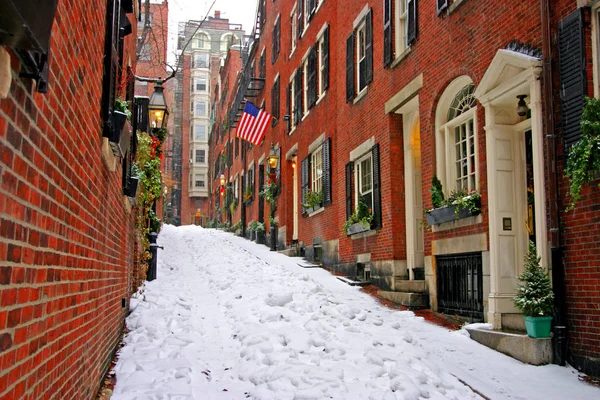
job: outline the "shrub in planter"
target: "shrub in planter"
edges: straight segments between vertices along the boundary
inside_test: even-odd
[[[305,212],[310,213],[318,209],[322,206],[322,201],[323,197],[322,192],[318,191],[313,191],[309,190],[305,196],[306,202],[303,206]]]
[[[443,193],[436,199],[438,205],[440,200],[442,205],[442,206],[427,211],[426,216],[428,225],[437,225],[446,222],[471,216],[478,215],[481,211],[481,195],[475,191],[468,192],[464,190],[459,191],[453,191],[445,201],[443,198]],[[434,195],[432,190],[432,204]]]
[[[256,236],[256,243],[259,244],[265,244],[265,236],[266,228],[264,222],[258,222],[257,221],[255,230]]]
[[[370,230],[374,217],[367,205],[361,197],[357,206],[357,207],[353,213],[344,224],[343,228],[346,235],[350,235]]]
[[[546,338],[550,336],[550,327],[552,316],[554,297],[550,280],[546,271],[540,267],[540,257],[538,257],[534,243],[530,241],[528,251],[525,257],[525,270],[518,278],[521,283],[514,298],[514,305],[523,312],[528,335],[537,338]]]

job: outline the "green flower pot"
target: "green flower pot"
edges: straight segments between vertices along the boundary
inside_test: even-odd
[[[550,338],[551,324],[552,316],[538,316],[540,317],[524,316],[525,324],[527,333],[529,337],[536,338]]]

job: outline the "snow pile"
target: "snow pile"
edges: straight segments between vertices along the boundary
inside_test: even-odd
[[[147,284],[144,300],[137,301],[127,323],[130,330],[116,368],[117,382],[113,399],[374,399],[472,399],[480,397],[459,381],[456,376],[493,398],[513,397],[504,388],[516,385],[520,378],[536,376],[537,371],[548,371],[553,376],[565,375],[569,370],[553,366],[538,368],[530,367],[426,323],[412,313],[393,311],[382,307],[356,288],[343,284],[323,270],[299,268],[294,260],[270,251],[266,248],[222,232],[191,227],[165,226],[158,240],[166,249],[159,254],[158,280]],[[577,384],[576,379],[546,380],[543,397],[536,384],[540,379],[527,382],[534,387],[520,398],[549,398],[562,392],[548,390],[548,385]],[[490,366],[497,362],[507,371],[502,374]],[[490,371],[472,371],[480,365]],[[569,398],[576,398],[571,385]]]

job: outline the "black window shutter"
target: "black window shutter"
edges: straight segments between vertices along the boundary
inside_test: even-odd
[[[352,173],[353,175],[353,162],[348,162],[345,167],[346,191],[346,218],[349,219],[353,212],[352,202],[353,196]]]
[[[250,179],[250,183],[252,188],[253,197],[256,186],[256,171],[255,164],[253,161],[252,168],[252,175]],[[262,190],[262,188],[260,188],[258,189]]]
[[[308,57],[308,77],[307,81],[308,87],[308,92],[307,96],[308,104],[308,109],[312,108],[316,101],[317,83],[317,53],[316,51],[317,47],[316,45],[311,48]]]
[[[310,21],[316,10],[317,0],[307,0],[308,2],[308,7],[309,11],[308,20]]]
[[[353,100],[355,96],[355,76],[354,53],[355,35],[353,31],[347,39],[346,58],[346,101],[349,102]]]
[[[107,3],[104,60],[104,74],[102,92],[102,112],[104,123],[103,135],[108,137],[112,136],[112,116],[116,95],[116,91],[119,60],[119,48],[120,4],[120,0],[109,0]]]
[[[373,38],[372,17],[372,10],[369,10],[368,14],[366,15],[365,28],[366,43],[365,47],[366,73],[365,81],[368,85],[373,79],[373,47],[372,42]]]
[[[323,169],[323,197],[323,205],[331,204],[332,201],[331,190],[331,138],[327,138],[327,140],[323,144],[323,165],[322,163]]]
[[[302,160],[301,165],[301,185],[302,201],[302,205],[306,204],[306,196],[309,190],[310,180],[309,181],[310,160],[310,156],[309,156]],[[305,214],[306,212],[303,205],[302,209],[302,213]]]
[[[276,25],[276,29],[277,33],[276,38],[276,48],[277,54],[276,58],[277,58],[280,52],[281,34],[281,18],[279,18]]]
[[[280,81],[281,80],[277,79],[273,86],[271,95],[272,103],[272,114],[273,118],[272,122],[272,126],[275,126],[278,122],[279,118],[280,96]]]
[[[587,87],[586,83],[585,46],[583,13],[582,9],[578,9],[559,22],[558,40],[559,56],[560,89],[561,111],[565,146],[568,148],[581,139],[581,130],[580,123]]]
[[[391,25],[392,0],[384,0],[384,20],[383,18],[384,26],[384,39],[383,43],[384,47],[384,67],[388,67],[392,61],[392,23]]]
[[[303,17],[303,0],[298,0],[297,7],[297,14],[298,18],[297,27],[298,31],[297,32],[298,39],[300,39],[302,35],[304,26],[303,23],[304,18]]]
[[[276,26],[274,26],[272,32],[271,51],[272,55],[271,59],[273,65],[274,64],[276,59]]]
[[[408,0],[407,7],[408,14],[407,17],[407,41],[408,45],[410,45],[417,40],[418,25],[417,0]]]
[[[323,80],[322,84],[323,86],[323,90],[327,90],[329,85],[329,26],[325,30],[323,38],[323,53],[322,59],[324,71],[323,74]]]
[[[291,100],[293,84],[294,83],[290,82],[286,91],[286,114],[289,119],[287,122],[287,129],[288,135],[291,130],[291,118],[293,118],[291,107]]]
[[[447,9],[448,4],[448,0],[436,0],[437,2],[437,14],[438,16],[442,14],[441,13]]]
[[[294,90],[295,101],[294,108],[295,106],[294,112],[294,116],[295,124],[298,124],[300,122],[302,115],[302,80],[303,82],[302,75],[302,67],[298,67],[294,80],[295,85]]]
[[[373,209],[374,219],[373,223],[375,228],[378,228],[382,226],[382,221],[380,180],[380,161],[379,144],[375,144],[372,148],[373,181]]]

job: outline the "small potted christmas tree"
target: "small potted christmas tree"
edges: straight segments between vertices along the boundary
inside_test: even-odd
[[[525,321],[526,329],[529,336],[535,338],[549,338],[550,334],[554,297],[550,280],[545,270],[540,267],[540,257],[538,257],[534,243],[530,241],[528,251],[525,257],[525,270],[518,278],[521,283],[514,298],[514,305],[523,312]]]

